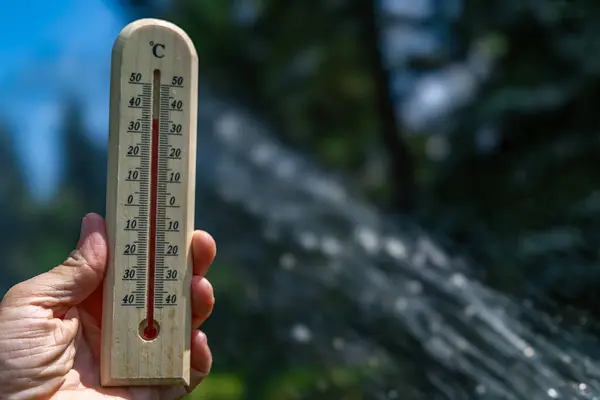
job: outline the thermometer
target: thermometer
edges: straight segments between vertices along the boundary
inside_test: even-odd
[[[120,32],[113,46],[111,69],[106,220],[109,245],[109,262],[104,285],[101,364],[101,381],[104,386],[143,385],[188,385],[190,378],[191,295],[190,288],[192,275],[191,242],[193,232],[196,158],[198,59],[193,43],[182,29],[172,23],[155,19],[142,19],[130,23]]]

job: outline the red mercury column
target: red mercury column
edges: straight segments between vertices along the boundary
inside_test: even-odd
[[[155,324],[154,313],[156,262],[156,240],[158,189],[159,140],[160,86],[160,71],[154,69],[153,87],[152,122],[150,166],[151,164],[150,183],[149,240],[148,252],[147,291],[147,325],[143,332],[144,337],[149,340],[155,339],[158,334],[158,330]]]

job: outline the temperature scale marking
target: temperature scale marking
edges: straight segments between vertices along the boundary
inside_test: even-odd
[[[185,32],[172,23],[155,19],[141,19],[126,26],[116,39],[112,54],[106,219],[109,244],[109,262],[104,285],[102,330],[101,381],[104,386],[141,385],[189,385],[190,376],[191,294],[192,263],[191,244],[193,229],[196,156],[197,104],[197,54],[193,44]]]

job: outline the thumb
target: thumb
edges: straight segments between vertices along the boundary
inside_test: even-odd
[[[104,221],[102,217],[96,214],[90,213],[85,216],[82,221],[79,241],[77,247],[61,265],[57,266],[46,272],[13,286],[6,294],[2,302],[4,306],[34,305],[53,310],[55,317],[63,317],[69,309],[85,300],[101,283],[106,269],[108,248]]]

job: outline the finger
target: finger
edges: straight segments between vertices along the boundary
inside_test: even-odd
[[[62,264],[46,272],[13,286],[6,294],[2,303],[7,306],[14,305],[35,305],[53,310],[55,316],[62,317],[71,307],[80,303],[96,290],[103,278],[107,260],[107,241],[104,220],[98,214],[88,214],[82,220],[80,237],[78,246]]]
[[[212,367],[212,355],[208,343],[206,335],[202,332],[197,330],[192,332],[191,341],[191,375],[190,384],[188,388],[190,391],[194,390],[209,373]]]
[[[216,253],[216,246],[213,238],[207,233],[203,231],[195,231],[192,244],[194,260],[194,274],[198,275],[205,274],[214,258]],[[102,326],[102,307],[103,289],[100,285],[81,305],[93,319],[98,328]],[[209,315],[203,317],[201,308],[200,311],[200,318],[195,321],[192,315],[192,327],[197,328]],[[192,310],[201,307],[202,301],[200,301],[197,307],[192,306]]]
[[[99,325],[96,320],[95,316],[89,314],[87,310],[80,308],[79,311],[79,318],[81,322],[82,331],[85,339],[91,351],[91,354],[96,361],[100,360],[101,342],[101,330]],[[77,307],[72,309],[78,309]]]
[[[209,317],[212,312],[215,302],[213,288],[209,281],[207,279],[200,276],[193,276],[191,286],[192,294],[192,328],[196,329]]]
[[[195,231],[192,240],[193,270],[194,275],[205,276],[216,255],[216,243],[211,235],[204,231]]]

